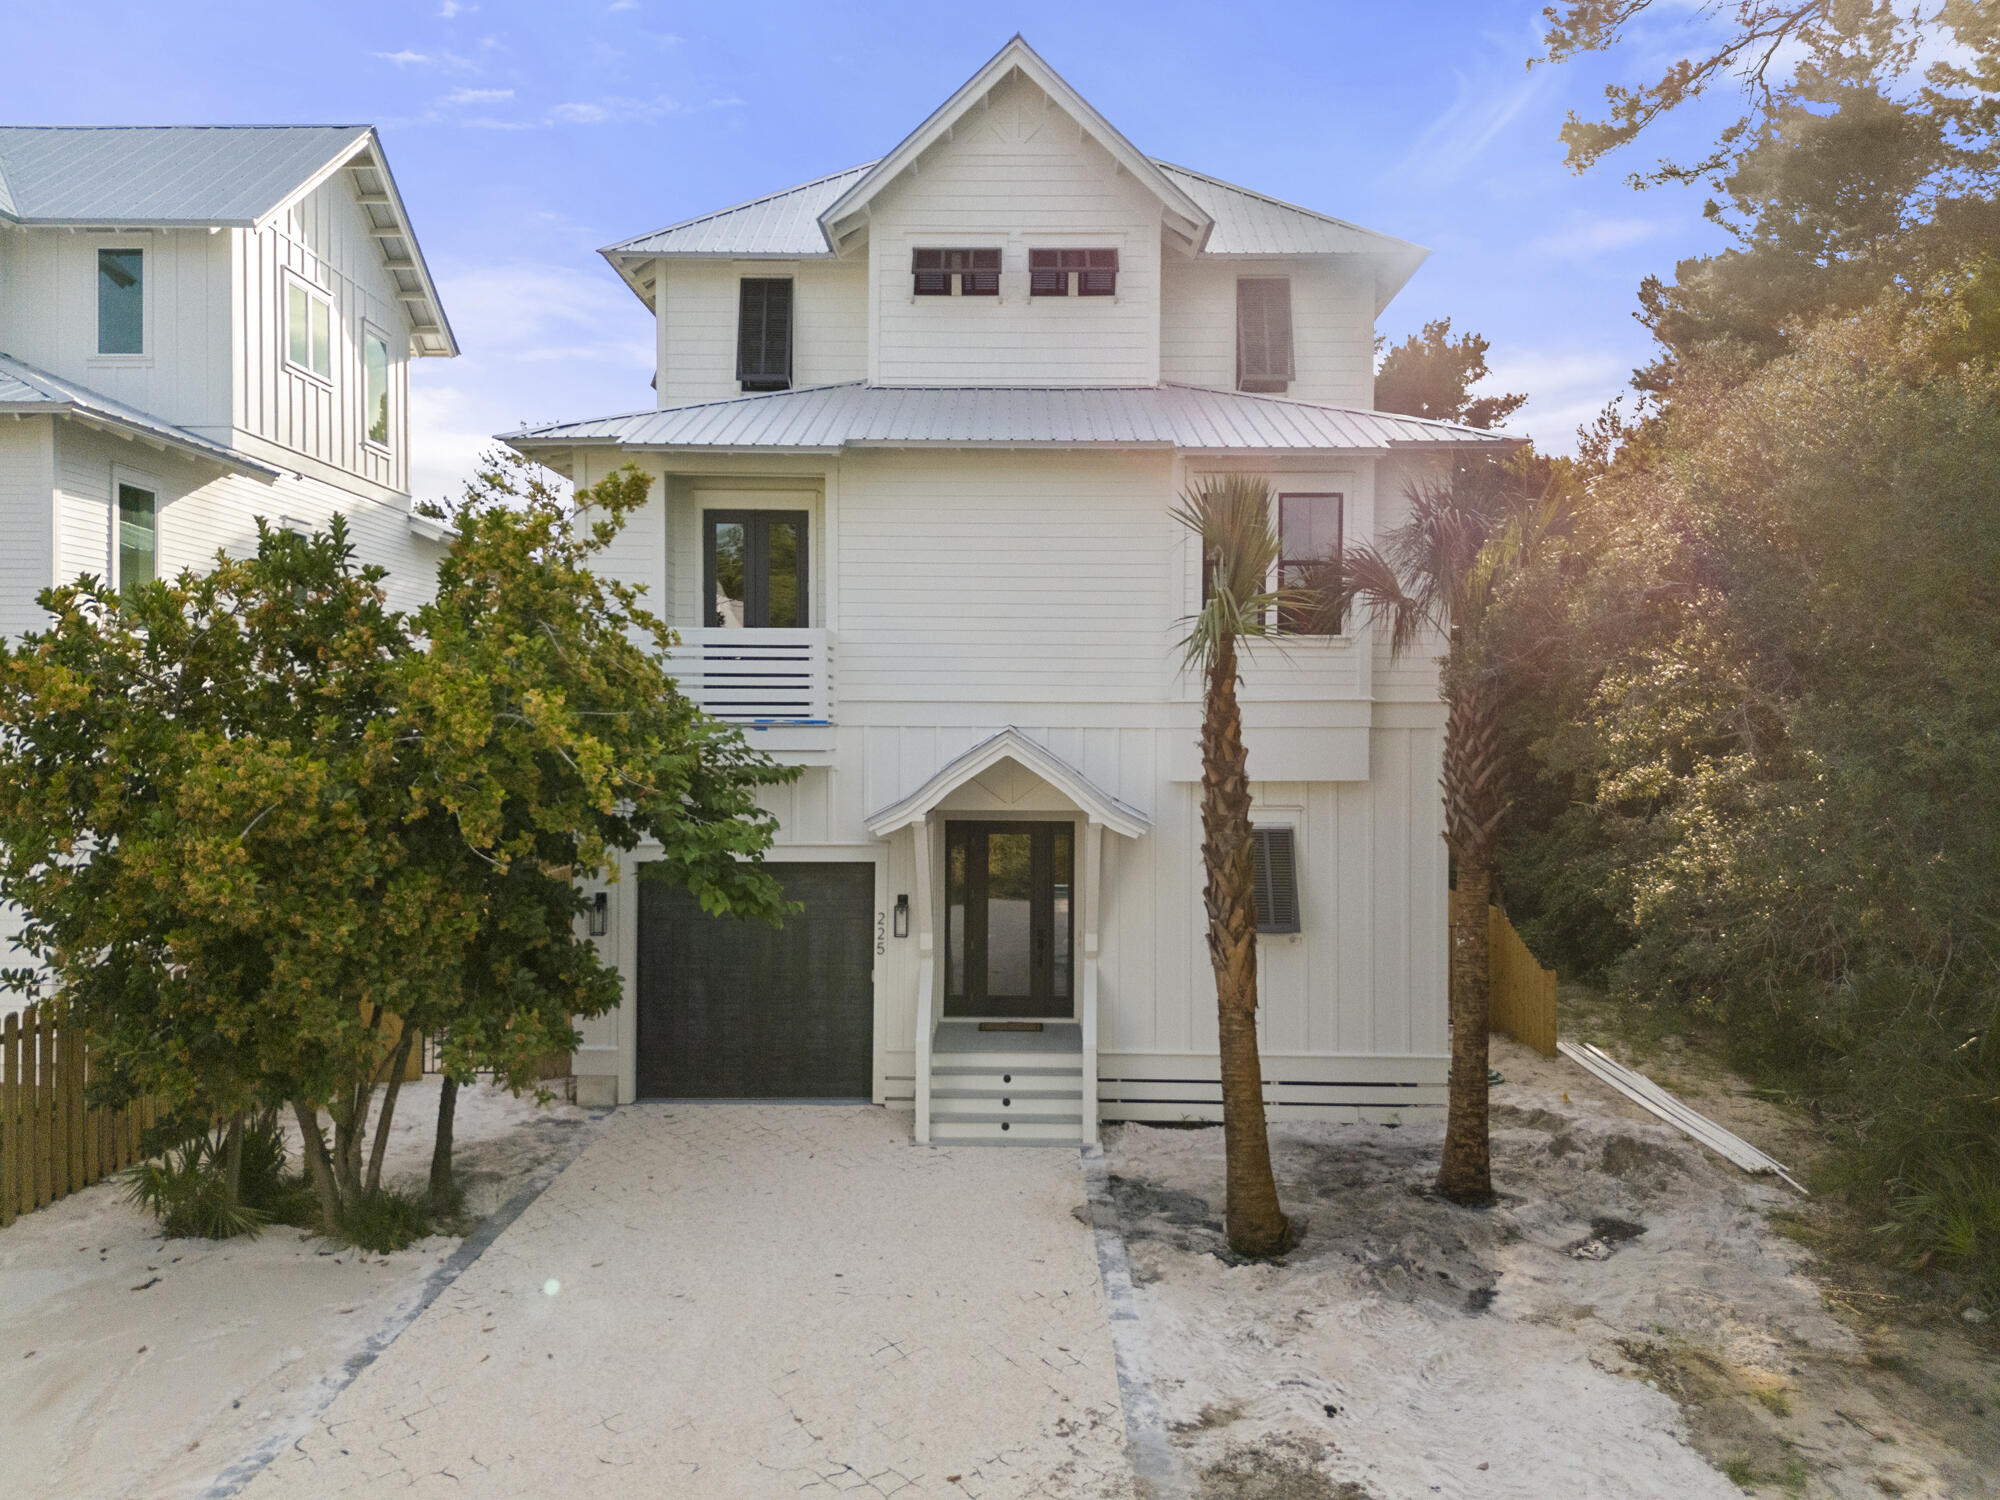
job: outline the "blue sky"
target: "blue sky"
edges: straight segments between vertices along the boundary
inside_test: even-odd
[[[1134,3],[976,5],[803,3],[685,4],[675,0],[144,4],[104,0],[89,6],[19,6],[10,14],[7,123],[376,123],[465,353],[418,365],[413,406],[419,495],[455,490],[487,436],[525,421],[598,415],[650,406],[650,317],[595,252],[603,244],[867,160],[891,148],[1018,30],[1142,151],[1430,246],[1434,254],[1380,321],[1394,338],[1441,314],[1490,337],[1498,380],[1534,398],[1513,425],[1558,450],[1646,357],[1647,336],[1631,317],[1640,278],[1720,245],[1694,191],[1629,189],[1624,174],[1715,125],[1720,108],[1703,106],[1632,158],[1579,178],[1564,167],[1557,132],[1566,109],[1593,110],[1607,78],[1634,79],[1691,44],[1685,4],[1672,4],[1616,58],[1532,71],[1542,0],[1525,3]]]

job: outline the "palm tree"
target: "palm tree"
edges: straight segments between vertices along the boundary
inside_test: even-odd
[[[1281,597],[1270,585],[1280,552],[1267,487],[1260,479],[1232,476],[1210,480],[1185,495],[1173,516],[1199,540],[1203,558],[1204,600],[1182,643],[1185,665],[1204,677],[1202,815],[1208,945],[1215,977],[1226,1158],[1226,1229],[1229,1246],[1240,1255],[1266,1257],[1283,1254],[1297,1239],[1278,1199],[1270,1160],[1257,1035],[1257,933],[1249,782],[1239,699],[1239,646],[1269,638]]]
[[[1442,777],[1446,841],[1456,867],[1457,902],[1452,935],[1450,999],[1451,1039],[1447,1128],[1436,1190],[1456,1203],[1487,1204],[1494,1200],[1490,1167],[1488,1104],[1490,993],[1488,922],[1497,834],[1505,806],[1500,728],[1501,662],[1489,626],[1497,586],[1505,576],[1526,566],[1565,513],[1554,484],[1532,495],[1521,466],[1484,461],[1462,467],[1447,481],[1409,489],[1409,521],[1386,534],[1381,549],[1365,545],[1348,550],[1322,608],[1343,610],[1351,600],[1364,604],[1377,624],[1388,624],[1392,656],[1401,656],[1421,642],[1445,638],[1441,688],[1447,707]]]

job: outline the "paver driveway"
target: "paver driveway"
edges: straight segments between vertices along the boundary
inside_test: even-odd
[[[645,1105],[619,1110],[580,1157],[325,1413],[318,1427],[247,1487],[249,1500],[346,1495],[764,1497],[837,1492],[980,1497],[1125,1497],[1131,1494],[1114,1360],[1090,1231],[1071,1214],[1085,1194],[1074,1150],[930,1150],[909,1144],[907,1117],[861,1106]]]

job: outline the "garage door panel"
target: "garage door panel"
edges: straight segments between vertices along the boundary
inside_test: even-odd
[[[638,1092],[644,1097],[869,1097],[873,1081],[873,864],[782,862],[766,866],[802,911],[779,928],[706,914],[688,893],[659,882],[640,882],[640,919]]]

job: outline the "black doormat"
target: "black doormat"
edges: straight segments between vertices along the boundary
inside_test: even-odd
[[[1027,1021],[990,1021],[977,1024],[980,1032],[1042,1032],[1044,1028],[1043,1023]]]

